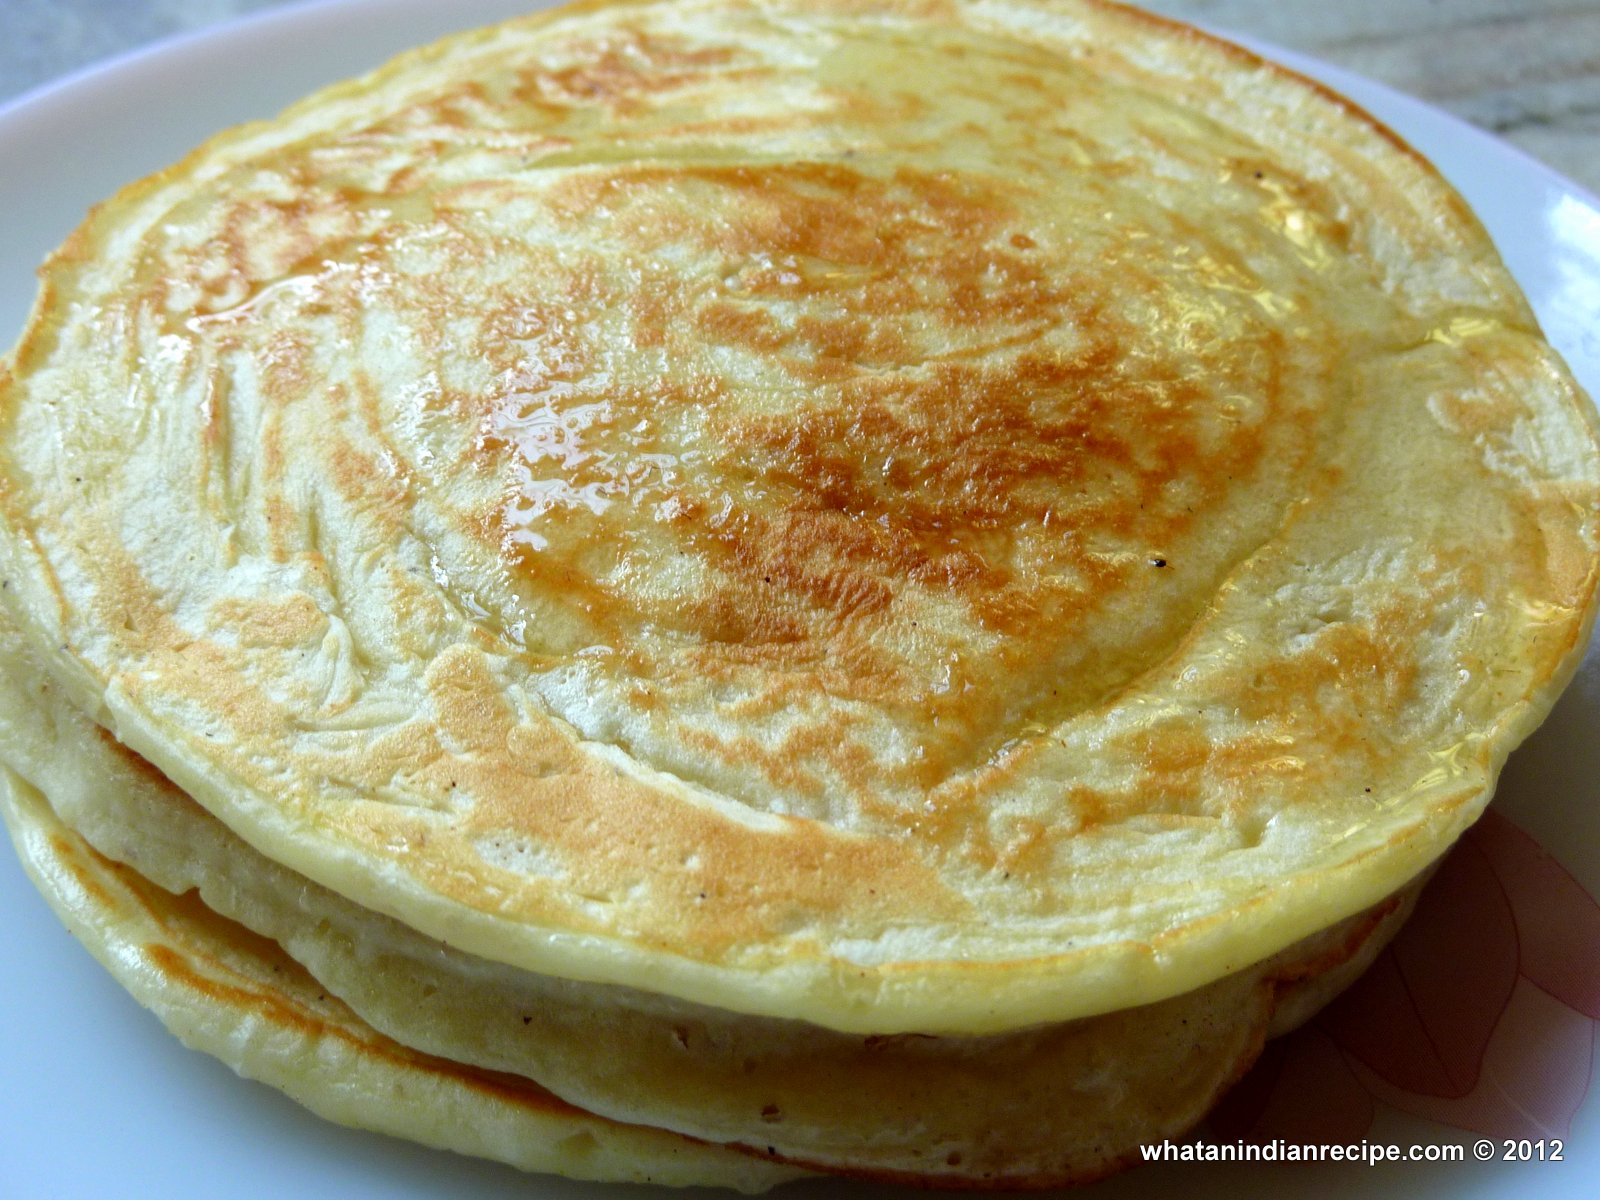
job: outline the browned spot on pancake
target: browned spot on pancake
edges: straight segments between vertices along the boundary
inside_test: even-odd
[[[432,700],[434,717],[442,736],[469,751],[496,751],[503,745],[511,720],[511,715],[494,682],[483,669],[481,660],[469,655],[453,655],[438,662],[426,680]]]
[[[241,642],[247,645],[286,647],[305,644],[325,631],[328,617],[307,594],[294,593],[279,601],[268,601],[231,597],[219,600],[212,610],[218,620],[228,628],[238,632]]]
[[[94,548],[106,573],[108,585],[98,592],[94,599],[96,616],[109,628],[119,629],[134,644],[142,648],[165,647],[190,640],[172,618],[169,605],[132,560],[126,547],[119,542],[96,536],[97,531],[85,530],[83,536]]]
[[[670,37],[639,30],[623,30],[597,47],[587,45],[579,61],[561,69],[537,68],[519,73],[508,94],[515,100],[528,104],[604,105],[620,110],[635,102],[704,81],[711,75],[726,83],[745,80],[762,71],[752,68],[738,69],[739,53],[730,46],[696,46]]]
[[[1391,607],[1368,622],[1350,620],[1331,624],[1312,636],[1306,648],[1261,666],[1250,689],[1242,689],[1238,699],[1242,718],[1300,726],[1307,735],[1320,731],[1320,741],[1337,741],[1341,732],[1357,733],[1370,725],[1373,714],[1398,712],[1410,696],[1418,671],[1412,639],[1422,632],[1417,613]]]
[[[1386,728],[1393,738],[1404,736],[1400,720],[1411,700],[1419,666],[1412,646],[1423,630],[1413,616],[1393,609],[1367,622],[1349,620],[1329,625],[1309,637],[1302,649],[1266,665],[1228,694],[1228,702],[1251,732],[1223,737],[1201,715],[1174,715],[1109,744],[1107,749],[1140,768],[1125,788],[1111,791],[1074,787],[1067,797],[1083,828],[1113,824],[1141,815],[1203,816],[1231,820],[1249,817],[1249,806],[1269,797],[1317,788],[1319,781],[1351,777],[1353,762],[1376,763],[1388,751],[1372,731]],[[1291,790],[1272,787],[1274,776],[1293,782]]]
[[[1042,879],[1054,866],[1051,856],[1054,840],[1051,835],[1051,827],[1038,819],[1024,817],[1013,822],[1010,839],[997,849],[993,863],[1005,872]]]
[[[1433,403],[1435,415],[1454,431],[1491,444],[1504,444],[1513,432],[1519,419],[1526,415],[1514,396],[1498,392],[1477,392],[1467,395],[1447,391],[1434,397]]]
[[[54,833],[49,836],[50,848],[57,862],[68,869],[82,890],[104,909],[114,911],[118,905],[98,877],[78,858],[79,849],[66,834]],[[101,858],[85,846],[82,850],[91,855],[103,867],[108,868],[112,866],[109,860]]]
[[[550,190],[549,203],[581,221],[605,204],[628,214],[624,237],[646,253],[684,242],[706,256],[707,271],[724,262],[730,269],[723,305],[756,301],[836,301],[833,312],[818,304],[804,314],[812,325],[797,332],[819,358],[841,358],[855,344],[871,345],[871,325],[915,309],[957,326],[1046,315],[1059,299],[1043,271],[1004,243],[990,244],[990,235],[1014,208],[1009,186],[998,178],[974,178],[898,167],[884,179],[839,163],[804,162],[761,165],[641,167],[570,175]],[[677,192],[705,207],[701,213],[657,201]]]
[[[1600,510],[1600,490],[1582,485],[1564,486],[1549,484],[1522,506],[1519,514],[1537,538],[1542,551],[1539,574],[1530,583],[1530,595],[1545,591],[1557,598],[1546,612],[1554,616],[1559,605],[1567,605],[1572,612],[1581,608],[1595,568],[1592,551],[1573,519],[1576,515]],[[1576,635],[1564,629],[1552,649],[1551,660],[1564,653]]]
[[[752,309],[724,301],[714,301],[701,309],[696,319],[697,328],[713,341],[736,343],[758,350],[778,350],[791,341],[793,335],[782,328],[771,313],[762,309]]]
[[[362,449],[353,441],[341,435],[329,434],[333,444],[327,456],[335,484],[344,495],[370,512],[385,511],[396,526],[404,519],[408,489],[407,480],[395,461],[383,459]]]

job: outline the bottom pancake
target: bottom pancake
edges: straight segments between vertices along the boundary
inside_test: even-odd
[[[97,853],[60,821],[41,794],[14,773],[0,768],[0,810],[27,873],[67,927],[131,994],[187,1045],[217,1057],[240,1074],[270,1084],[326,1119],[536,1171],[592,1180],[717,1185],[756,1193],[802,1173],[749,1152],[704,1144],[663,1131],[624,1125],[575,1109],[527,1079],[490,1072],[416,1052],[374,1031],[271,942],[212,912],[192,894],[175,895]]]

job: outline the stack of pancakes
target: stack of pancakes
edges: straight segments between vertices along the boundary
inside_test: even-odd
[[[1588,642],[1600,541],[1600,444],[1594,415],[1462,201],[1409,148],[1335,96],[1231,46],[1097,0],[638,0],[573,6],[441,42],[215,141],[102,205],[46,265],[34,315],[0,376],[0,743],[7,819],[26,867],[75,933],[181,1037],[338,1120],[577,1177],[765,1187],[810,1170],[959,1187],[1084,1181],[1191,1127],[1261,1049],[1353,979],[1399,925],[1430,866],[1483,809],[1505,756],[1542,719]]]

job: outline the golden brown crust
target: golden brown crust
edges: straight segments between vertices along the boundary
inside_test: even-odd
[[[1242,52],[1101,3],[703,3],[565,9],[424,52],[225,139],[104,207],[57,256],[1,397],[7,600],[79,701],[262,850],[343,893],[491,958],[845,1029],[976,1032],[1112,1009],[1191,989],[1378,900],[1428,863],[1478,812],[1504,756],[1547,708],[1591,619],[1600,467],[1593,417],[1459,200],[1421,161],[1347,104]]]

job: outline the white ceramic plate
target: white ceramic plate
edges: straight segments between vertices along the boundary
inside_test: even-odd
[[[254,1200],[286,1196],[367,1198],[648,1197],[645,1190],[574,1183],[538,1177],[328,1125],[262,1085],[240,1081],[214,1061],[180,1048],[71,940],[29,885],[9,853],[0,851],[0,903],[8,939],[0,959],[0,1196],[22,1200],[207,1196]],[[165,166],[212,132],[244,119],[267,116],[318,85],[365,70],[408,46],[535,6],[525,0],[335,0],[277,11],[162,45],[80,73],[0,109],[0,346],[13,342],[32,298],[34,266],[77,225],[85,209],[123,184]],[[1414,100],[1301,56],[1261,47],[1266,54],[1325,81],[1374,112],[1434,159],[1477,209],[1530,297],[1549,336],[1592,394],[1600,394],[1600,201],[1504,144]],[[1600,1098],[1592,1093],[1573,1124],[1564,1163],[1361,1167],[1204,1166],[1147,1168],[1078,1195],[1103,1200],[1183,1194],[1190,1200],[1263,1192],[1284,1196],[1589,1197],[1600,1194]],[[1513,758],[1496,804],[1557,855],[1593,895],[1600,891],[1600,658],[1593,649],[1579,678],[1543,729]],[[1386,1115],[1371,1136],[1404,1143],[1470,1143],[1474,1135]],[[824,1182],[785,1189],[790,1200],[881,1195],[883,1190]]]

